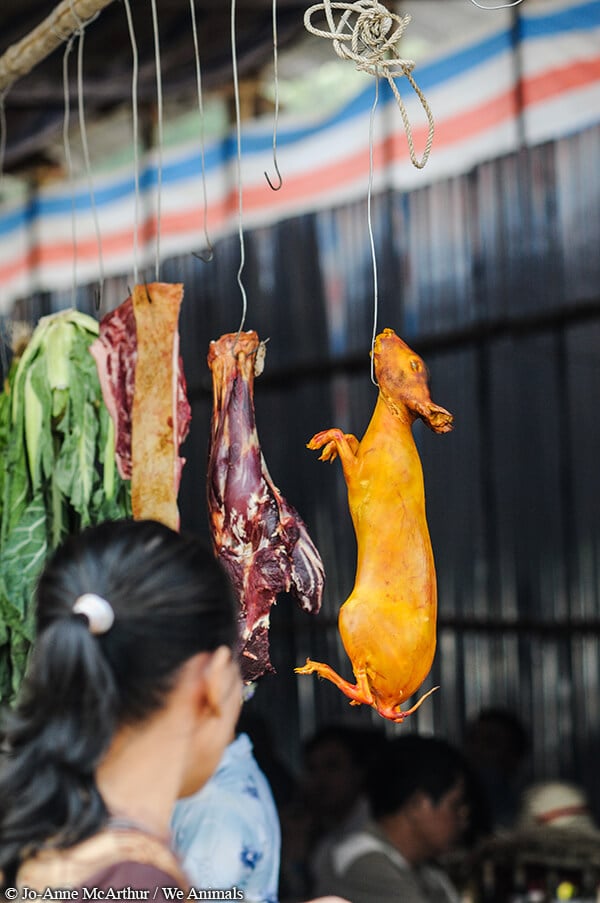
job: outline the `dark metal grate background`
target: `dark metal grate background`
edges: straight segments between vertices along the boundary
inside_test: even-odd
[[[465,719],[487,704],[509,705],[526,721],[533,739],[532,769],[536,777],[573,777],[587,784],[600,811],[596,774],[600,745],[600,516],[600,127],[480,165],[468,174],[405,194],[388,191],[372,201],[381,294],[378,330],[390,325],[426,357],[432,376],[432,398],[457,416],[453,434],[436,437],[417,426],[439,582],[439,648],[428,686],[439,683],[442,689],[400,729],[384,723],[385,730],[433,730],[460,741]],[[256,384],[257,419],[263,450],[274,480],[305,518],[324,559],[328,577],[324,609],[316,619],[303,614],[283,597],[272,615],[272,656],[279,675],[264,680],[251,705],[269,719],[281,754],[296,763],[300,737],[332,718],[382,723],[370,710],[352,708],[331,684],[292,674],[309,653],[351,676],[336,630],[336,612],[354,583],[355,546],[340,467],[322,465],[304,445],[315,431],[333,425],[362,435],[376,400],[368,366],[373,314],[373,285],[365,202],[247,232],[244,278],[250,308],[245,326],[270,339],[265,371]],[[194,417],[180,499],[184,527],[206,533],[204,478],[211,400],[206,355],[209,340],[238,327],[242,304],[236,280],[240,246],[236,235],[218,243],[213,263],[206,265],[190,256],[165,263],[161,278],[186,283],[180,334]],[[30,319],[72,303],[68,292],[17,304],[13,316]],[[108,308],[126,297],[124,280],[111,280],[104,300]],[[80,305],[92,309],[88,292],[80,290]]]

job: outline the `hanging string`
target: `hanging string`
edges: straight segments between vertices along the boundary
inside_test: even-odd
[[[5,98],[7,89],[0,92],[0,192],[2,189],[4,174],[4,164],[6,148],[6,134],[7,130],[5,106]],[[0,363],[2,379],[4,382],[8,376],[9,366],[7,348],[10,347],[9,340],[10,333],[7,328],[7,335],[5,340],[4,328],[5,324],[4,317],[0,321],[0,349]],[[0,391],[4,388],[0,385]]]
[[[523,0],[513,0],[513,2],[492,6],[485,6],[481,4],[475,0],[471,0],[472,3],[479,8],[485,10],[495,10],[508,8],[516,6],[520,4]]]
[[[0,94],[0,190],[2,187],[4,176],[4,164],[6,152],[7,125],[6,122],[5,98],[8,89],[4,89]]]
[[[160,259],[161,219],[162,195],[163,140],[163,110],[162,87],[161,65],[158,21],[156,5],[156,0],[151,0],[154,39],[157,94],[158,164],[157,179],[157,215],[156,238],[155,273],[156,281],[159,281]]]
[[[194,0],[190,0],[190,7],[195,58],[197,90],[197,94],[200,119],[200,142],[203,200],[203,226],[205,241],[208,251],[204,254],[198,252],[192,254],[204,262],[210,262],[214,255],[213,247],[209,238],[207,226],[208,216],[208,207],[205,162],[205,139],[204,116],[201,69],[196,17]]]
[[[67,167],[67,175],[71,199],[71,234],[73,259],[72,278],[72,306],[77,308],[77,249],[76,226],[76,212],[72,158],[69,134],[70,126],[69,60],[75,38],[73,34],[67,42],[63,56],[63,91],[64,105],[63,128],[63,144],[65,159]]]
[[[93,219],[97,242],[99,271],[99,290],[96,297],[96,310],[100,309],[102,303],[104,282],[104,269],[102,243],[94,190],[84,112],[83,85],[83,56],[85,27],[83,23],[77,32],[79,38],[78,49],[77,83],[78,97],[78,112],[82,146]]]
[[[278,178],[278,184],[273,184],[267,172],[264,172],[265,177],[272,190],[277,191],[281,189],[282,185],[282,179],[277,160],[277,137],[279,113],[279,89],[278,66],[278,45],[277,22],[277,0],[273,0],[272,7],[273,58],[274,80],[274,102],[275,106],[273,128],[273,160],[274,168]]]
[[[234,94],[236,121],[237,153],[237,177],[238,199],[238,229],[240,248],[240,263],[237,275],[237,280],[242,296],[242,316],[238,331],[238,338],[244,326],[247,312],[247,298],[245,289],[241,278],[245,262],[245,251],[242,221],[243,217],[243,200],[241,162],[242,158],[241,151],[241,121],[239,87],[237,60],[236,38],[235,34],[236,12],[235,0],[231,0],[231,39]]]
[[[134,265],[133,269],[134,275],[134,283],[138,285],[139,237],[140,197],[139,172],[139,120],[137,91],[139,66],[138,51],[130,4],[129,0],[124,0],[133,59],[132,80],[132,114],[134,161],[134,231],[133,246]]]
[[[372,223],[372,190],[374,167],[373,153],[374,141],[374,118],[379,96],[379,76],[376,74],[375,85],[375,95],[370,115],[369,136],[369,174],[367,198],[367,209],[368,229],[372,259],[374,291],[374,303],[373,326],[371,349],[371,380],[374,386],[379,387],[374,374],[374,347],[377,330],[378,308],[378,276],[374,237]]]
[[[377,76],[383,76],[387,79],[401,113],[412,165],[421,170],[428,162],[434,135],[434,121],[432,112],[423,93],[411,75],[416,62],[400,58],[397,53],[397,46],[406,27],[411,22],[411,16],[399,16],[391,12],[383,5],[373,0],[357,0],[353,3],[324,1],[320,4],[313,5],[305,12],[304,23],[307,30],[316,36],[331,39],[336,54],[342,59],[355,61],[356,69]],[[424,151],[420,160],[416,155],[410,121],[402,98],[395,81],[400,76],[406,77],[421,103],[428,122],[428,134]],[[316,12],[325,13],[329,31],[317,28],[312,23],[312,18]],[[332,13],[334,9],[344,11],[337,24]]]

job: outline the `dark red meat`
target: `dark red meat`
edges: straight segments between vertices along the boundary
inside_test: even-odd
[[[274,669],[270,663],[268,634],[270,610],[279,592],[291,592],[302,609],[313,614],[320,610],[324,581],[323,564],[299,514],[281,495],[271,478],[261,451],[256,427],[253,397],[255,366],[260,345],[256,332],[226,334],[210,344],[208,359],[213,381],[213,411],[207,481],[208,510],[214,550],[230,576],[239,600],[240,644],[242,675],[247,683]]]

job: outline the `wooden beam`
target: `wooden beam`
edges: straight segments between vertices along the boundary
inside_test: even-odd
[[[0,92],[4,91],[17,80],[30,72],[44,59],[59,46],[71,37],[78,29],[96,14],[110,4],[114,0],[63,0],[55,8],[51,14],[21,40],[8,48],[0,58]]]

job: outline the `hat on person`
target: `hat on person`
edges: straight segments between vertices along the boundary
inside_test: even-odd
[[[548,827],[564,828],[592,831],[596,829],[584,791],[576,785],[559,781],[548,781],[534,784],[523,793],[520,813],[518,823],[519,828]]]

